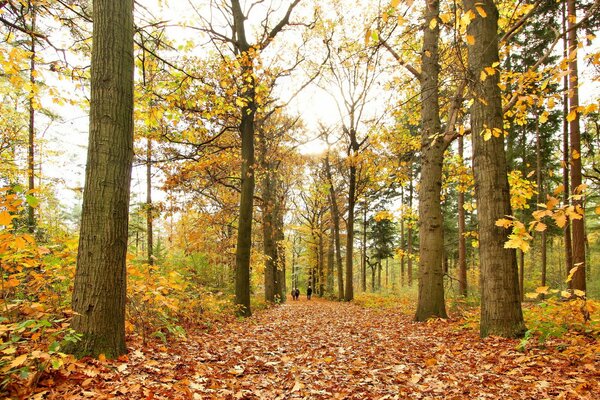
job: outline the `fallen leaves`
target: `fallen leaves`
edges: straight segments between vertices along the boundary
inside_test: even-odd
[[[493,337],[482,340],[475,331],[460,328],[464,321],[434,320],[426,324],[417,324],[399,308],[365,308],[352,304],[315,300],[294,302],[256,313],[251,319],[214,325],[212,329],[192,332],[185,338],[168,344],[166,351],[161,351],[162,342],[149,342],[145,347],[134,336],[129,342],[134,347],[125,358],[104,361],[85,359],[42,378],[33,398],[62,399],[76,398],[205,399],[361,399],[444,398],[453,399],[476,398],[543,398],[590,399],[599,391],[597,358],[582,357],[575,351],[585,345],[596,346],[591,354],[600,354],[598,344],[590,340],[561,343],[548,340],[545,347],[532,347],[525,353],[516,350],[517,341]]]

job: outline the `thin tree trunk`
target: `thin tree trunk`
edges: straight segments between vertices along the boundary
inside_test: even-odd
[[[333,292],[334,275],[335,261],[335,248],[333,230],[333,226],[331,233],[329,237],[327,249],[328,249],[327,258],[327,280],[326,291],[330,296]]]
[[[464,191],[459,188],[458,197],[458,268],[459,292],[461,296],[466,297],[468,288],[467,281],[466,244],[466,240],[465,235],[466,231],[465,212],[464,206],[465,204],[465,198]],[[458,139],[458,153],[461,161],[464,165],[464,137],[460,136]]]
[[[570,136],[570,166],[571,192],[574,196],[581,195],[580,188],[582,181],[581,146],[580,133],[580,116],[578,111],[579,103],[579,98],[577,50],[578,46],[577,31],[574,27],[576,23],[576,0],[567,0],[568,16],[567,20],[569,29],[568,33],[569,53],[569,114],[574,114],[574,118],[570,122],[569,126]],[[583,218],[579,219],[572,219],[571,223],[572,227],[573,267],[578,267],[575,272],[569,285],[571,289],[586,290],[585,258],[585,230]],[[577,212],[583,217],[583,202],[580,198],[572,197],[572,204]]]
[[[367,200],[364,201],[363,218],[362,244],[361,272],[361,288],[364,293],[366,290],[366,267],[367,245]]]
[[[519,260],[519,296],[521,303],[524,299],[524,281],[525,259],[525,254],[522,250],[518,250]]]
[[[388,287],[389,283],[389,258],[386,258],[385,263],[385,282],[386,288]]]
[[[566,117],[569,112],[569,76],[565,75],[563,79],[563,185],[564,189],[563,194],[563,202],[565,205],[569,203],[570,187],[570,169],[569,162],[570,158],[569,153],[569,123]],[[573,266],[573,260],[571,226],[570,220],[567,216],[567,222],[564,229],[565,273],[568,275]],[[562,3],[563,12],[563,58],[567,60],[568,54],[567,25],[567,16],[566,1]]]
[[[349,301],[353,300],[353,259],[354,237],[355,200],[356,186],[356,166],[351,165],[349,169],[349,176],[348,203],[347,234],[346,257],[346,283],[344,299],[345,301]]]
[[[537,172],[536,179],[538,188],[537,201],[538,205],[545,201],[544,188],[544,184],[542,172],[542,140],[538,116],[536,111],[536,120],[535,124],[536,128],[536,168]],[[540,262],[541,266],[541,286],[546,286],[547,264],[547,249],[546,232],[545,230],[541,232],[540,239],[541,240],[540,247],[541,258]]]
[[[28,190],[32,195],[35,188],[35,107],[36,61],[36,40],[34,34],[36,27],[36,20],[37,12],[30,0],[27,5],[31,14],[31,23],[30,48],[30,71],[29,78],[31,86],[28,103],[29,113],[28,140],[28,156],[27,160]],[[34,234],[36,226],[35,208],[30,204],[27,205],[27,223],[29,232]]]
[[[504,245],[507,239],[507,231],[495,225],[497,220],[507,215],[512,215],[503,136],[503,120],[500,87],[498,87],[499,73],[494,74],[481,81],[480,76],[484,68],[493,66],[499,62],[498,47],[498,10],[492,0],[463,0],[464,9],[476,17],[467,27],[467,34],[476,40],[468,46],[468,59],[474,103],[471,107],[471,122],[473,146],[473,164],[478,211],[481,276],[481,313],[480,332],[481,336],[496,335],[507,337],[518,337],[523,335],[525,330],[519,294],[518,273],[514,249],[505,249]],[[488,141],[484,139],[485,131],[493,133]],[[484,11],[487,16],[483,18],[476,7]]]
[[[133,48],[133,0],[93,0],[93,37],[91,78],[90,131],[79,245],[72,303],[75,313],[70,327],[82,335],[82,339],[65,349],[79,357],[89,355],[96,357],[102,353],[110,359],[126,352],[125,335],[126,261],[131,170],[133,155],[133,73],[134,69]]]
[[[146,164],[146,182],[147,186],[146,210],[147,234],[147,259],[149,265],[154,265],[153,244],[153,220],[152,187],[152,142],[150,138],[147,139]]]
[[[413,245],[413,234],[412,221],[407,230],[407,274],[408,286],[412,288],[413,280],[413,267],[412,263]],[[412,211],[413,195],[413,187],[412,176],[409,185],[409,202],[408,202],[410,210]]]

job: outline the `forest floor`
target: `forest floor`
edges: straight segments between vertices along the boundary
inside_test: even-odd
[[[31,398],[62,399],[80,398],[177,399],[497,399],[544,399],[549,398],[592,399],[600,393],[600,356],[597,342],[590,340],[587,349],[569,346],[569,342],[548,341],[544,346],[535,345],[524,351],[517,350],[520,341],[492,337],[481,340],[474,329],[464,327],[464,321],[436,320],[425,323],[414,323],[411,316],[399,308],[379,309],[315,299],[308,301],[304,298],[258,312],[251,318],[213,325],[210,329],[189,333],[186,339],[165,345],[158,341],[142,346],[141,340],[129,340],[130,353],[117,360],[82,360],[65,371],[41,378]]]

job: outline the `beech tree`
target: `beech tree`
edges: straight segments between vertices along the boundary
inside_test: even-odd
[[[126,352],[125,335],[126,261],[131,168],[133,155],[133,74],[134,70],[133,47],[133,0],[114,1],[110,0],[93,0],[93,40],[91,76],[90,129],[80,235],[72,304],[75,313],[70,327],[82,335],[81,340],[71,345],[67,350],[80,357],[87,355],[96,356],[103,354],[107,357],[116,357]]]
[[[504,248],[508,233],[501,227],[496,225],[496,221],[507,215],[512,215],[510,203],[510,195],[507,175],[508,171],[504,146],[503,114],[500,89],[498,85],[499,78],[497,73],[482,79],[482,71],[487,67],[495,68],[499,60],[498,45],[498,10],[492,0],[479,1],[471,0],[463,0],[464,9],[474,17],[467,28],[467,34],[474,39],[468,45],[468,65],[471,78],[470,90],[474,100],[470,110],[473,147],[473,165],[478,212],[481,279],[481,313],[480,332],[481,336],[496,335],[508,337],[518,337],[523,335],[525,330],[519,294],[517,264],[515,250]]]

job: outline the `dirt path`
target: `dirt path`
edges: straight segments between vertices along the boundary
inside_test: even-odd
[[[195,335],[169,349],[131,351],[127,358],[110,364],[97,365],[97,375],[79,377],[78,387],[72,384],[78,378],[72,376],[49,393],[49,398],[94,398],[111,397],[156,399],[163,398],[200,399],[458,399],[538,399],[547,398],[592,399],[594,393],[600,393],[598,360],[579,358],[551,349],[539,349],[525,354],[515,350],[516,341],[493,338],[482,340],[472,330],[461,330],[457,324],[441,321],[418,325],[398,311],[366,309],[355,305],[317,300],[308,301],[304,299],[258,313],[248,320],[216,327],[212,330]]]

